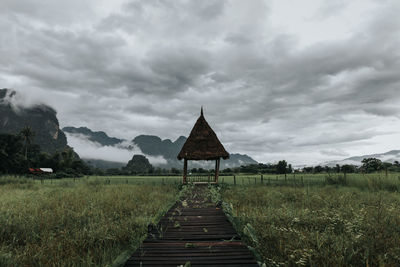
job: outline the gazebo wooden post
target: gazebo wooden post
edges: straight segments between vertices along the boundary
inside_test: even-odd
[[[182,182],[185,184],[188,183],[187,168],[187,160],[205,160],[209,161],[216,160],[215,166],[214,183],[218,183],[219,170],[220,166],[220,158],[229,159],[229,153],[225,149],[214,132],[205,119],[203,114],[203,110],[201,108],[201,113],[188,137],[182,147],[177,157],[178,161],[184,159],[184,165]],[[191,179],[191,182],[199,181],[201,179]],[[212,173],[208,176],[211,177]]]
[[[219,169],[220,163],[220,159],[219,157],[216,161],[215,168],[215,177],[214,181],[217,183],[218,183]]]
[[[187,182],[187,160],[185,157],[184,161],[184,165],[183,176],[183,184],[186,184]]]

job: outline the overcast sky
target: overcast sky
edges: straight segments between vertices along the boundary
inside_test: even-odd
[[[283,159],[295,164],[311,164],[356,155],[381,152],[400,148],[400,0],[314,0],[230,1],[216,0],[188,1],[64,0],[0,0],[0,88],[13,88],[27,96],[26,103],[45,102],[57,110],[61,126],[86,126],[94,130],[102,130],[113,136],[130,139],[140,134],[151,134],[175,140],[181,135],[188,135],[203,105],[206,118],[230,153],[246,153],[261,162],[272,162]]]

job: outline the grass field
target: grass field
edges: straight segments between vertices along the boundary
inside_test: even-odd
[[[384,191],[368,191],[357,188],[332,186],[296,188],[285,186],[266,186],[262,187],[248,186],[246,187],[232,187],[223,189],[222,194],[224,202],[231,203],[232,213],[238,229],[248,233],[247,238],[248,243],[255,247],[263,262],[270,266],[397,266],[400,262],[400,194]]]
[[[239,232],[244,230],[247,242],[256,248],[261,260],[272,266],[282,265],[307,266],[395,266],[400,260],[400,173],[377,173],[369,174],[315,174],[266,175],[220,176],[223,200],[233,207],[233,217]],[[105,266],[114,261],[121,252],[134,249],[144,237],[148,223],[157,221],[178,197],[178,189],[181,182],[181,176],[164,177],[160,176],[94,176],[72,179],[35,180],[0,176],[0,266],[39,266],[43,265],[70,266]]]
[[[282,175],[254,175],[240,174],[233,176],[219,176],[219,183],[223,184],[243,186],[260,185],[275,185],[296,187],[313,186],[336,185],[354,187],[367,190],[387,190],[393,192],[400,192],[400,173],[390,173],[386,176],[385,172],[365,174],[357,173],[344,175],[343,173],[339,174],[333,173],[328,174],[324,173],[318,174],[302,174],[302,173]],[[69,182],[80,183],[95,182],[105,184],[111,184],[164,185],[179,185],[182,181],[182,176],[87,176],[75,179],[71,178],[35,180],[36,183],[42,183],[48,185]],[[203,175],[206,182],[206,175]]]
[[[147,229],[147,225],[163,214],[177,198],[178,188],[170,185],[104,185],[95,180],[77,184],[65,180],[53,185],[43,185],[27,181],[0,185],[0,266],[104,266],[111,263],[124,250],[131,250],[140,243]]]

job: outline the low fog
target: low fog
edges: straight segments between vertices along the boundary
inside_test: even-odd
[[[127,164],[129,160],[131,160],[134,154],[138,154],[146,156],[152,165],[156,166],[161,164],[165,164],[168,162],[161,156],[155,157],[144,154],[136,145],[131,149],[127,149],[128,145],[132,147],[132,144],[127,142],[122,144],[118,146],[103,146],[96,142],[90,141],[87,136],[80,134],[76,134],[66,133],[67,138],[69,146],[73,147],[75,151],[79,154],[81,158],[86,159],[99,159],[103,160],[123,163]]]

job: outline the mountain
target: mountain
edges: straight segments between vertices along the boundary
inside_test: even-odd
[[[360,156],[355,156],[343,159],[344,160],[331,161],[319,164],[323,166],[328,166],[333,167],[331,166],[336,166],[336,164],[343,165],[347,164],[350,165],[355,165],[359,166],[362,165],[361,161],[365,158],[375,158],[379,159],[383,162],[387,162],[392,163],[397,160],[398,161],[400,161],[400,150],[394,150],[383,153],[377,154],[364,155]]]
[[[27,107],[16,104],[15,99],[18,95],[16,91],[8,89],[0,89],[0,133],[14,134],[18,134],[24,126],[30,126],[35,134],[33,142],[39,145],[44,152],[52,153],[58,150],[62,150],[67,147],[67,140],[65,135],[62,130],[60,130],[56,111],[47,105],[39,104]]]
[[[115,162],[113,161],[109,161],[97,159],[83,159],[87,164],[92,166],[95,168],[104,169],[117,168],[121,168],[126,166],[126,163]]]
[[[181,135],[177,140],[173,142],[169,139],[162,140],[159,136],[145,135],[139,135],[131,141],[138,146],[144,154],[153,156],[157,156],[161,155],[166,159],[175,159],[187,138]]]
[[[133,143],[137,145],[144,154],[152,156],[163,156],[163,158],[167,160],[167,167],[181,168],[184,164],[176,158],[187,138],[185,136],[181,136],[173,142],[169,139],[162,140],[159,136],[145,135],[139,135],[132,140]],[[226,160],[221,160],[220,167],[222,169],[236,167],[243,165],[256,164],[257,162],[247,155],[237,154],[230,154],[230,158]],[[212,161],[189,161],[189,168],[196,168],[200,167],[208,169],[213,168],[215,163]]]
[[[64,127],[62,130],[67,133],[76,134],[81,134],[87,136],[90,141],[96,142],[104,146],[113,146],[121,143],[125,140],[113,137],[109,137],[105,132],[101,131],[97,131],[95,132],[86,127],[82,127],[78,128],[74,127]]]
[[[182,168],[183,163],[176,158],[187,138],[185,136],[181,136],[174,141],[168,139],[162,140],[160,137],[152,135],[140,135],[136,137],[130,142],[126,142],[126,140],[108,136],[105,132],[95,132],[86,127],[82,127],[78,128],[74,127],[64,127],[63,130],[68,134],[77,135],[81,135],[87,140],[103,147],[123,149],[121,152],[132,151],[132,155],[138,152],[134,149],[138,147],[144,155],[149,157],[150,161],[154,166],[164,168]],[[237,154],[230,154],[230,159],[221,161],[220,169],[236,167],[243,165],[253,164],[258,163],[247,155]],[[100,160],[100,157],[95,160],[93,155],[89,160],[89,158],[83,159],[87,162],[95,167],[106,168],[109,166],[115,167],[119,166],[113,162]],[[200,168],[198,167],[209,169],[214,168],[214,162],[210,161],[189,161],[189,168]],[[153,160],[160,157],[164,158],[163,163],[155,163]],[[79,147],[74,148],[79,152]]]
[[[132,173],[146,173],[150,172],[153,168],[149,161],[145,156],[141,155],[133,155],[132,159],[129,161],[126,167],[124,167],[124,170],[130,171]]]

